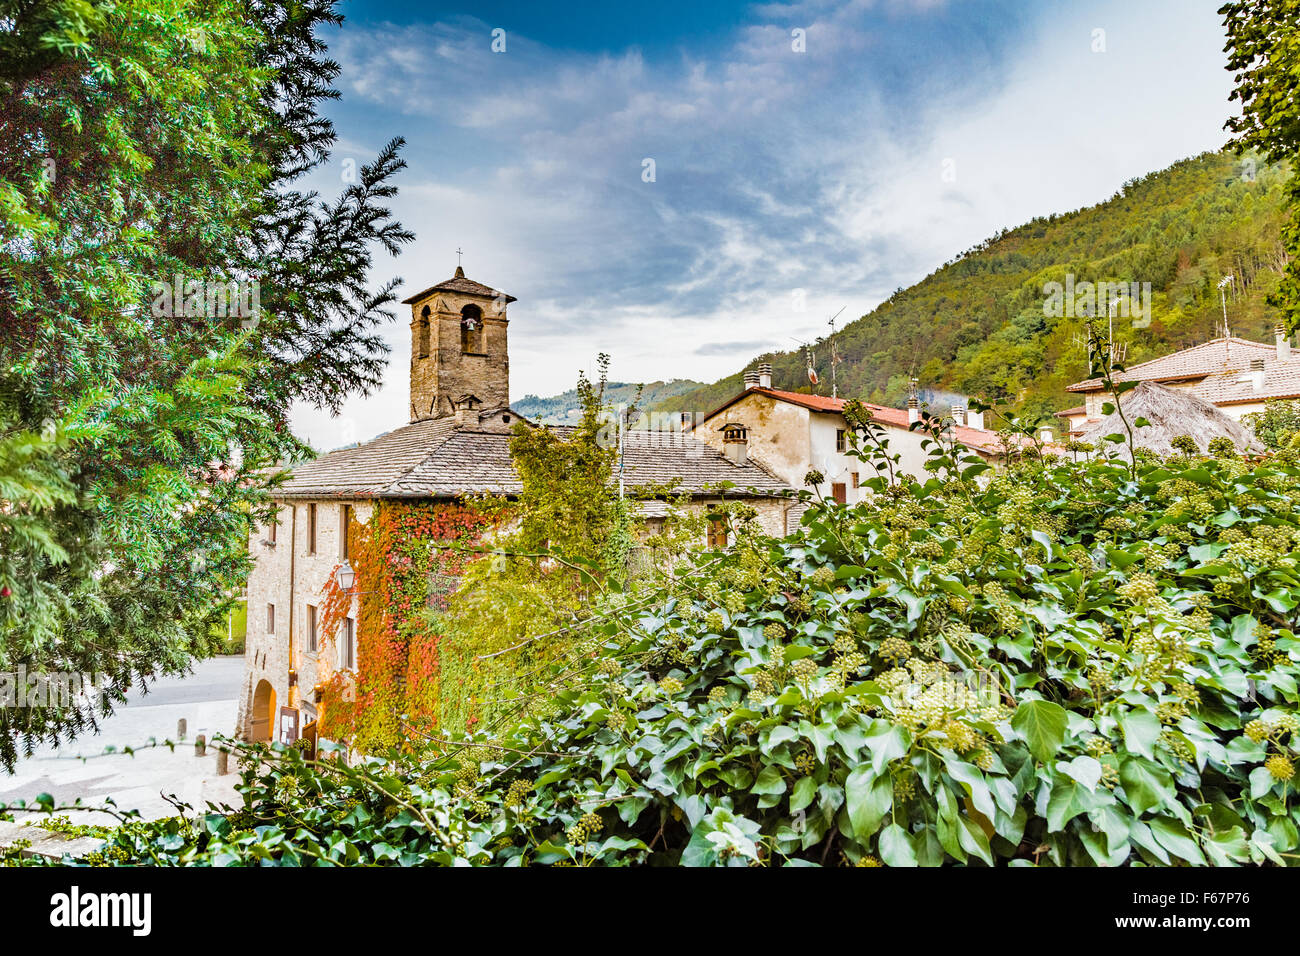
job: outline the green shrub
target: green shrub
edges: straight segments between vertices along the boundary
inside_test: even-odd
[[[115,844],[129,859],[184,863],[851,865],[971,864],[1067,865],[1284,863],[1298,851],[1294,769],[1297,696],[1297,498],[1300,468],[1208,458],[1185,470],[1156,463],[1086,462],[1023,463],[980,484],[978,461],[950,458],[933,480],[887,488],[858,506],[814,505],[799,534],[778,541],[747,530],[728,554],[683,569],[656,602],[609,612],[575,636],[569,655],[550,672],[555,694],[507,732],[447,747],[421,744],[355,765],[308,762],[292,750],[244,771],[246,806],[236,814],[124,828]]]

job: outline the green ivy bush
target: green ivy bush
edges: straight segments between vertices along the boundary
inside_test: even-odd
[[[873,478],[874,497],[853,507],[814,503],[799,534],[777,541],[742,523],[734,548],[683,561],[655,603],[608,607],[549,674],[555,693],[507,732],[446,744],[423,743],[354,764],[281,750],[247,752],[240,811],[122,827],[99,859],[188,864],[757,865],[1175,865],[1286,864],[1296,859],[1297,605],[1300,470],[1292,457],[1250,465],[1236,458],[1175,457],[1162,462],[1062,461],[1029,456],[996,475],[973,458],[939,448],[929,479],[895,484]]]

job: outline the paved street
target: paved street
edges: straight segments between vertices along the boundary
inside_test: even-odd
[[[84,804],[97,805],[110,796],[120,808],[137,808],[147,819],[175,814],[176,810],[161,796],[162,792],[201,809],[206,801],[234,804],[239,799],[233,788],[238,779],[233,760],[230,775],[216,776],[214,751],[210,748],[205,757],[196,757],[193,744],[197,735],[232,734],[235,724],[244,663],[243,657],[220,657],[198,663],[189,677],[158,680],[145,695],[133,690],[126,705],[102,722],[99,734],[79,738],[59,748],[42,747],[31,757],[20,761],[11,776],[0,773],[0,803],[33,798],[41,793],[50,793],[59,804],[80,798]],[[124,747],[142,747],[151,740],[176,740],[177,722],[183,717],[187,722],[187,734],[174,751],[162,746],[137,751],[130,756],[119,752]],[[78,822],[109,822],[112,818],[100,813],[74,812],[66,814]],[[119,753],[104,753],[111,746]]]

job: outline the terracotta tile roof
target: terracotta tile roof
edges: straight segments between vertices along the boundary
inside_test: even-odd
[[[452,497],[469,493],[518,494],[522,489],[509,452],[509,433],[472,427],[458,428],[451,418],[405,426],[358,447],[336,451],[295,467],[291,479],[275,491],[278,498],[352,497],[357,498]],[[728,494],[774,494],[789,490],[784,482],[753,461],[739,467],[716,450],[687,434],[629,431],[625,445],[625,482],[633,488],[681,479],[676,489],[698,495],[709,493],[709,488],[727,480],[736,486]],[[559,433],[571,432],[573,428],[556,428]]]
[[[799,393],[764,387],[753,387],[737,395],[704,417],[706,422],[750,393],[758,393],[820,412],[841,413],[848,401],[844,399]],[[956,441],[973,449],[990,453],[1001,452],[1004,447],[1002,439],[996,432],[964,426],[953,425],[952,434]],[[910,426],[907,410],[888,407],[865,402],[860,403],[871,412],[874,419],[883,424],[907,430]]]
[[[1220,338],[1132,366],[1117,374],[1117,381],[1150,381],[1163,382],[1191,379],[1248,368],[1251,358],[1274,359],[1277,345],[1233,337],[1229,339]],[[1102,379],[1094,378],[1067,386],[1069,391],[1092,391],[1103,387]]]
[[[1086,414],[1086,406],[1078,406],[1058,411],[1054,413],[1057,417],[1071,417]]]
[[[497,290],[465,277],[462,267],[458,267],[454,277],[424,290],[403,300],[403,304],[412,304],[425,298],[436,291],[447,291],[488,298],[495,298],[503,293]],[[507,303],[517,301],[514,296],[504,295]]]

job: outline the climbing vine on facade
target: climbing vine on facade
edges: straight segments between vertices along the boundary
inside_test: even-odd
[[[324,685],[322,734],[333,739],[347,739],[359,750],[372,751],[401,743],[402,716],[413,725],[433,727],[438,723],[438,630],[429,612],[446,607],[446,597],[436,583],[458,578],[478,552],[485,537],[509,518],[510,506],[498,498],[481,498],[448,502],[379,500],[365,525],[353,519],[348,530],[350,552],[356,575],[351,595],[341,591],[335,574],[327,585],[322,622],[323,656],[335,649],[346,614],[356,606],[356,674],[339,673]]]

